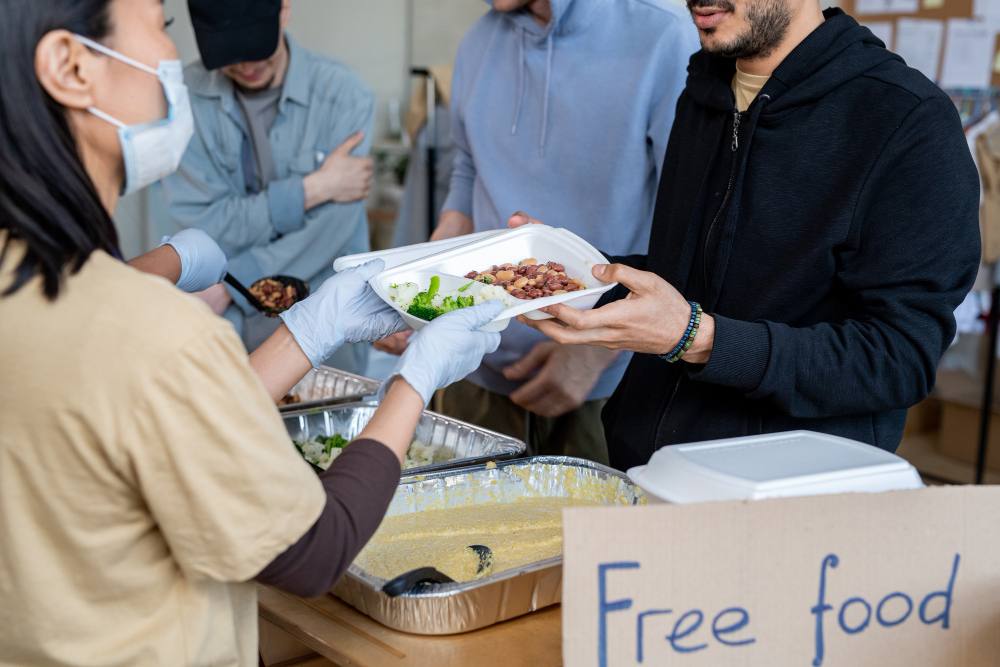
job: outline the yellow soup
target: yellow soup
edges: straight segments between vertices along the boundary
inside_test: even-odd
[[[388,579],[417,568],[431,566],[457,581],[466,581],[562,554],[561,512],[564,507],[597,504],[583,499],[548,497],[536,497],[495,504],[489,503],[403,514],[387,518],[356,560],[356,564],[371,574]],[[468,545],[485,545],[493,551],[493,566],[478,575],[479,557]]]

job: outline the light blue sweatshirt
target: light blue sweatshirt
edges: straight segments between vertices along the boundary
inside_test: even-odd
[[[663,0],[551,0],[553,20],[541,28],[524,9],[509,13],[490,10],[466,35],[457,54],[451,97],[452,129],[456,152],[451,188],[443,210],[457,210],[473,218],[476,231],[505,228],[508,217],[519,209],[553,226],[569,228],[608,255],[646,254],[658,182],[677,100],[685,84],[689,56],[700,48],[696,30],[686,11]],[[508,395],[523,383],[505,380],[501,371],[547,337],[514,321],[503,334],[501,345],[468,380],[488,390]],[[629,356],[622,353],[603,375],[588,399],[608,398],[623,375]],[[494,262],[519,261],[522,257],[498,257]],[[538,257],[540,261],[562,261],[560,257]]]

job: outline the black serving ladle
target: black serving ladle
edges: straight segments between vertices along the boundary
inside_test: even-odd
[[[268,317],[275,317],[283,311],[265,306],[243,285],[232,274],[228,273],[224,276],[224,281],[235,289],[247,299],[251,306]],[[300,279],[289,276],[276,275],[258,280],[254,284],[270,279],[278,282],[284,286],[291,286],[296,288],[296,302],[303,300],[308,297],[310,290],[309,284]]]
[[[410,592],[420,586],[448,583],[454,583],[454,580],[433,567],[423,567],[402,574],[388,581],[382,588],[382,592],[391,598]],[[471,545],[467,547],[475,552],[479,560],[476,574],[482,574],[492,567],[493,555],[490,548],[482,545]]]
[[[224,281],[235,289],[257,310],[262,313],[267,314],[269,310],[241,283],[231,274],[227,273],[224,278]]]

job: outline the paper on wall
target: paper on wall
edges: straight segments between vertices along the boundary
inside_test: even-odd
[[[939,20],[902,18],[897,20],[896,33],[895,52],[903,58],[909,66],[917,69],[933,81],[937,81],[941,49],[944,33],[944,22]]]
[[[988,28],[995,32],[1000,31],[1000,3],[996,0],[974,0],[973,16],[986,22]]]
[[[943,88],[968,88],[981,89],[988,88],[991,80],[991,63],[995,41],[995,35],[983,21],[964,19],[949,19],[947,26],[947,34],[940,83]]]
[[[887,49],[892,50],[893,44],[894,24],[889,20],[884,22],[866,22],[864,25],[878,38],[883,41]]]
[[[855,7],[855,14],[859,15],[870,14],[897,14],[916,13],[919,8],[919,0],[856,0]]]

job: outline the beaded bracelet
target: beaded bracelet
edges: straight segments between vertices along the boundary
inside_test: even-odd
[[[699,304],[692,301],[690,303],[692,311],[688,326],[683,336],[677,346],[670,353],[659,356],[669,363],[674,363],[680,360],[692,346],[699,329],[702,317],[703,310]]]

